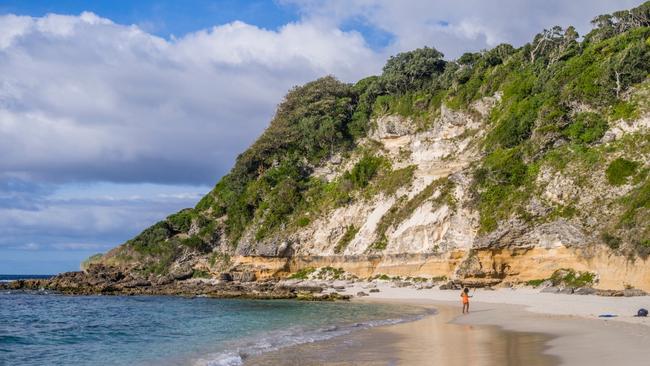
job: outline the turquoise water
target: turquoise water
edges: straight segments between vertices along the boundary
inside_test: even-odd
[[[253,355],[291,345],[326,339],[368,327],[416,318],[422,314],[422,309],[394,305],[284,301],[225,300],[221,299],[166,297],[66,296],[55,294],[0,291],[0,365],[240,365],[247,355]]]

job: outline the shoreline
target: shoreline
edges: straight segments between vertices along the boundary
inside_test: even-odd
[[[372,328],[324,341],[290,347],[250,358],[243,365],[314,365],[318,364],[333,365],[515,365],[523,364],[539,366],[554,365],[623,365],[646,364],[650,358],[650,318],[634,318],[630,309],[650,303],[650,296],[628,298],[549,294],[527,289],[477,290],[471,302],[470,314],[461,314],[459,291],[439,290],[420,290],[392,287],[387,283],[378,285],[379,292],[366,297],[354,298],[354,302],[374,302],[420,306],[437,309],[439,313],[410,322]],[[364,290],[359,283],[345,289],[345,294]],[[598,318],[599,311],[620,314],[615,318]],[[456,350],[466,349],[466,353],[448,353],[447,349]]]

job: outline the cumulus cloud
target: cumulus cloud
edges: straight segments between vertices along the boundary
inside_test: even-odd
[[[350,81],[378,71],[381,63],[359,33],[321,27],[312,23],[290,23],[277,30],[267,30],[237,21],[168,40],[147,33],[135,26],[119,25],[91,13],[84,13],[79,16],[48,15],[41,18],[21,17],[10,15],[0,17],[0,138],[3,142],[0,146],[0,177],[17,177],[42,181],[94,181],[188,183],[213,183],[232,163],[233,158],[247,146],[263,129],[272,115],[275,106],[290,87],[329,73]]]
[[[455,1],[445,0],[405,0],[401,1],[383,0],[283,0],[284,3],[297,5],[306,19],[334,24],[340,24],[350,19],[360,19],[369,25],[393,34],[393,41],[387,49],[388,54],[420,47],[424,45],[433,46],[444,52],[447,57],[456,58],[467,50],[474,51],[492,47],[500,43],[510,43],[518,47],[531,40],[534,35],[543,29],[556,25],[565,26],[574,25],[582,34],[590,30],[590,20],[597,15],[633,7],[643,2],[643,0],[575,0],[571,1],[559,0],[533,1],[511,0],[490,1],[480,0]]]

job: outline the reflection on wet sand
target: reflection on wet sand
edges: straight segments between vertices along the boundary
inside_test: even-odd
[[[476,326],[452,324],[448,323],[457,315],[457,311],[444,307],[439,307],[437,315],[413,322],[371,329],[326,341],[291,347],[248,359],[245,365],[392,365],[497,366],[510,365],[547,366],[560,364],[556,357],[543,354],[546,343],[551,339],[547,335],[505,331],[493,326]]]

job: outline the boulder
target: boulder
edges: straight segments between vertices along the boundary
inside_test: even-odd
[[[356,296],[359,297],[369,296],[369,294],[362,291],[358,291],[360,292],[357,292]]]
[[[558,292],[561,294],[573,294],[575,290],[574,289],[573,287],[565,287]]]
[[[381,291],[377,288],[373,288],[368,291],[371,293],[378,293]]]
[[[581,287],[583,288],[579,288],[573,292],[575,293],[573,294],[580,295],[589,295],[596,294],[597,291],[594,289],[590,287]]]
[[[557,287],[553,286],[550,286],[545,288],[540,291],[542,293],[559,293],[560,291],[561,290]]]

